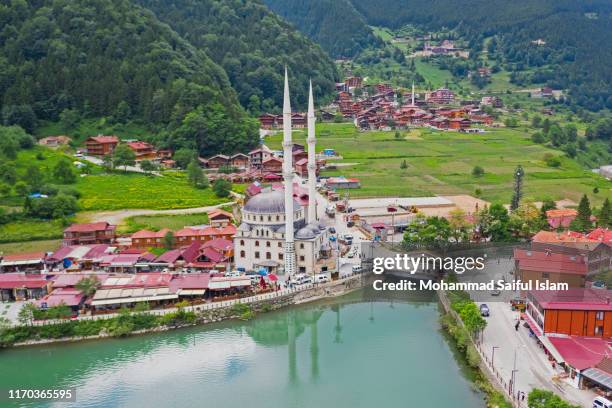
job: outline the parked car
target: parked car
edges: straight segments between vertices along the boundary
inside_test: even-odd
[[[363,269],[362,269],[361,265],[353,265],[352,268],[352,272],[355,273],[361,273]]]
[[[306,284],[314,282],[313,281],[312,277],[311,277],[306,274],[297,274],[291,279],[291,283],[295,285],[301,285]]]
[[[336,233],[336,229],[333,227],[329,227],[328,231],[330,232],[328,233],[334,234]]]
[[[612,408],[612,402],[606,398],[602,396],[597,396],[593,401],[593,403],[592,408]]]
[[[238,277],[240,276],[240,272],[238,271],[229,271],[225,273],[225,277]]]
[[[502,292],[498,289],[494,289],[491,293],[492,296],[499,296],[501,293]]]
[[[480,310],[481,316],[485,317],[489,317],[490,313],[490,311],[488,305],[484,304],[481,304],[479,308]]]
[[[315,274],[313,277],[314,282],[317,283],[325,283],[330,281],[330,279],[328,275],[323,273],[319,274]]]
[[[355,254],[354,251],[350,250],[347,254],[347,257],[350,258],[354,258]]]

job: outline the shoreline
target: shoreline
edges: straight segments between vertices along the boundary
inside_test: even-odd
[[[115,338],[128,337],[197,326],[202,326],[227,320],[250,320],[256,318],[257,313],[263,313],[283,309],[291,306],[304,304],[345,295],[361,288],[361,275],[354,275],[349,277],[288,294],[277,298],[250,303],[236,303],[247,307],[252,317],[244,318],[237,311],[232,309],[234,305],[222,307],[217,309],[197,311],[197,319],[196,323],[180,324],[173,326],[163,325],[145,329],[132,331],[122,336],[116,336],[107,332],[89,336],[78,336],[29,340],[1,347],[7,349],[21,347],[40,346],[49,344],[68,343]],[[139,313],[146,314],[148,312],[133,312],[134,315]]]

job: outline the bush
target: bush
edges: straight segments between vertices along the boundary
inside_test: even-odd
[[[484,175],[485,171],[482,167],[477,165],[477,166],[474,167],[472,171],[472,176],[477,177],[481,177]]]
[[[222,179],[218,179],[214,182],[213,186],[213,190],[216,196],[221,198],[228,197],[232,187],[232,185],[229,181]]]
[[[561,163],[560,159],[552,154],[553,153],[546,153],[543,157],[544,162],[550,167],[560,167]]]

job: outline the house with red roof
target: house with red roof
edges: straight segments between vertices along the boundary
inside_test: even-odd
[[[524,282],[547,281],[557,283],[566,283],[571,288],[577,288],[584,287],[588,271],[588,265],[586,257],[578,255],[572,255],[560,253],[555,253],[551,251],[540,251],[520,249],[514,249],[515,271],[515,277]]]
[[[125,144],[135,153],[135,161],[148,160],[152,160],[157,158],[157,155],[155,151],[154,146],[149,143],[142,141],[132,141]]]
[[[228,226],[228,225],[232,224],[234,217],[230,212],[220,209],[213,209],[207,213],[208,219],[211,226],[216,228]]]
[[[540,332],[538,335],[550,335],[583,336],[612,339],[612,291],[602,289],[579,288],[558,291],[548,291],[540,290],[527,292],[527,299],[526,314],[536,325]]]
[[[50,291],[51,285],[51,281],[47,280],[46,276],[42,275],[19,273],[2,273],[0,276],[0,301],[21,301],[31,299],[38,299],[45,295]]]
[[[167,233],[171,232],[167,227],[158,231],[141,230],[134,233],[131,237],[131,248],[160,248],[164,246],[164,238]]]
[[[40,309],[45,309],[62,305],[68,306],[73,312],[77,312],[83,305],[86,299],[86,297],[80,290],[68,288],[54,289],[56,290],[38,300],[36,304]]]
[[[100,156],[105,156],[113,153],[115,148],[119,142],[119,138],[116,136],[109,136],[99,135],[90,137],[85,141],[86,151],[87,155]]]
[[[590,276],[609,271],[612,264],[612,247],[601,241],[592,239],[580,233],[576,233],[571,231],[560,232],[550,231],[541,231],[532,237],[531,245],[531,249],[535,251],[549,251],[553,253],[558,253],[575,256],[582,256],[586,258],[588,267],[588,275]]]
[[[98,222],[94,223],[73,224],[64,230],[63,246],[74,245],[103,244],[109,244],[113,242],[115,238],[116,225],[112,225],[107,222]]]
[[[33,273],[39,274],[45,272],[47,268],[46,263],[46,253],[42,252],[29,252],[25,253],[8,254],[0,257],[0,273],[20,272]]]
[[[602,242],[612,248],[612,231],[607,228],[598,228],[586,234],[586,238],[597,241]]]
[[[552,209],[547,211],[546,210],[546,215],[547,221],[551,228],[555,229],[560,228],[569,228],[570,224],[576,218],[577,214],[577,210],[573,209]]]
[[[267,173],[279,173],[282,171],[282,167],[283,161],[280,159],[276,157],[269,157],[262,162],[262,170]]]

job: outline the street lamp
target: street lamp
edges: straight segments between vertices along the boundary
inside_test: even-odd
[[[492,350],[491,365],[493,368],[494,364],[494,360],[495,350],[501,347],[497,346],[492,346]]]
[[[527,347],[524,345],[526,344],[522,344],[518,346],[517,346],[514,351],[514,356],[513,369],[511,373],[510,387],[509,391],[513,398],[514,398],[514,394],[516,381],[516,374],[519,370],[516,368],[517,358],[517,352],[519,348]]]

